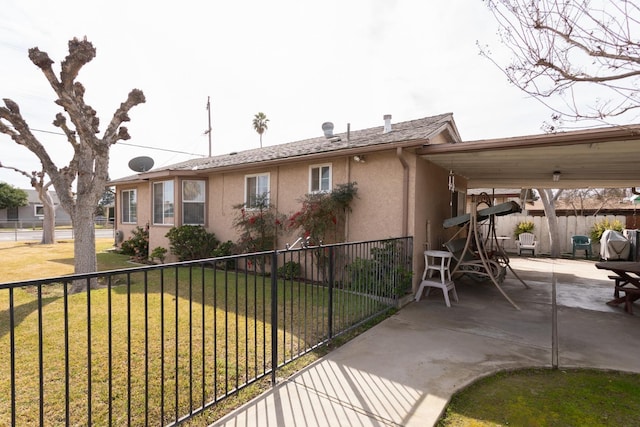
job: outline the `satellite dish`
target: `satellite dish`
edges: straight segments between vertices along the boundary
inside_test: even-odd
[[[131,159],[128,164],[130,169],[136,172],[145,172],[151,169],[154,165],[154,161],[152,158],[145,156],[142,156]]]

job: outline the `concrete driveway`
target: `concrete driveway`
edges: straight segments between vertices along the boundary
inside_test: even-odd
[[[621,307],[611,307],[604,304],[612,298],[613,286],[605,271],[597,270],[592,262],[580,260],[554,260],[539,258],[513,258],[511,264],[532,289],[526,289],[508,272],[503,288],[520,307],[520,312],[509,304],[493,285],[461,281],[456,286],[460,300],[447,309],[440,291],[432,291],[429,297],[409,304],[394,315],[214,424],[218,426],[327,426],[346,425],[369,426],[430,426],[436,422],[454,393],[477,379],[501,370],[525,367],[585,367],[640,372],[640,305],[636,303],[635,315],[626,314]],[[557,305],[557,336],[554,332],[552,303],[555,282]]]

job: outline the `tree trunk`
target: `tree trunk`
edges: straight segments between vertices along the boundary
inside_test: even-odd
[[[39,194],[41,202],[43,203],[44,214],[43,219],[43,233],[41,243],[44,244],[55,244],[55,207],[53,199],[48,191],[44,190],[43,194]]]
[[[550,254],[551,258],[558,258],[560,255],[560,238],[558,222],[555,209],[555,201],[559,193],[554,196],[552,189],[537,189],[538,192],[542,201],[546,217],[548,222],[550,243]]]
[[[95,248],[95,231],[94,222],[95,218],[94,211],[95,207],[91,205],[83,205],[77,204],[72,220],[73,224],[74,244],[75,274],[97,272],[97,260]],[[70,293],[83,292],[87,287],[87,280],[78,280],[73,283]],[[92,288],[95,284],[95,279],[91,284]]]

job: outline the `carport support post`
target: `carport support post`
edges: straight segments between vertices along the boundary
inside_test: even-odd
[[[557,370],[559,366],[558,343],[558,327],[556,291],[556,287],[557,281],[556,276],[554,271],[552,274],[552,287],[551,291],[552,303],[552,368]]]

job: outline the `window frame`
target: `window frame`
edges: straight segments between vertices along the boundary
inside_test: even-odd
[[[256,209],[256,206],[251,206],[251,199],[249,196],[249,180],[255,177],[256,181],[256,194],[253,195],[254,199],[263,194],[266,194],[266,202],[269,203],[270,201],[270,172],[262,173],[251,174],[245,175],[244,180],[244,205],[247,210]],[[266,177],[266,191],[259,194],[257,192],[259,189],[259,182],[258,182],[261,177]]]
[[[152,225],[161,225],[171,226],[175,225],[175,184],[174,180],[165,180],[161,181],[152,182]],[[163,191],[162,193],[163,197],[162,208],[162,222],[156,222],[156,185],[162,184]],[[167,189],[167,184],[171,184],[171,200],[166,200],[165,195],[168,194]],[[164,206],[168,203],[171,209],[171,214],[170,216],[166,214],[168,209]],[[169,218],[171,218],[171,222],[167,222]]]
[[[325,163],[323,164],[314,164],[309,167],[309,193],[313,194],[318,193],[326,193],[332,190],[332,163]],[[328,188],[324,189],[322,186],[323,179],[322,178],[322,171],[324,168],[328,168]],[[313,189],[313,176],[314,170],[318,170],[318,189]]]
[[[34,211],[34,217],[35,217],[39,218],[44,217],[44,205],[42,204],[35,204],[33,205]],[[41,213],[38,213],[39,209]]]
[[[200,225],[204,226],[206,222],[206,192],[207,188],[206,184],[206,180],[202,179],[183,179],[181,185],[181,191],[182,199],[181,197],[182,207],[182,225]],[[186,218],[187,216],[185,212],[185,204],[191,204],[193,205],[198,204],[202,205],[202,223],[194,222],[187,222]],[[201,194],[202,200],[185,200],[185,184],[190,183],[190,182],[201,183]]]
[[[125,189],[121,191],[121,221],[119,221],[123,224],[137,224],[137,189]],[[135,205],[133,211],[131,208],[131,200],[130,196],[126,198],[128,206],[128,213],[127,220],[125,220],[125,193],[129,194],[133,193]]]

